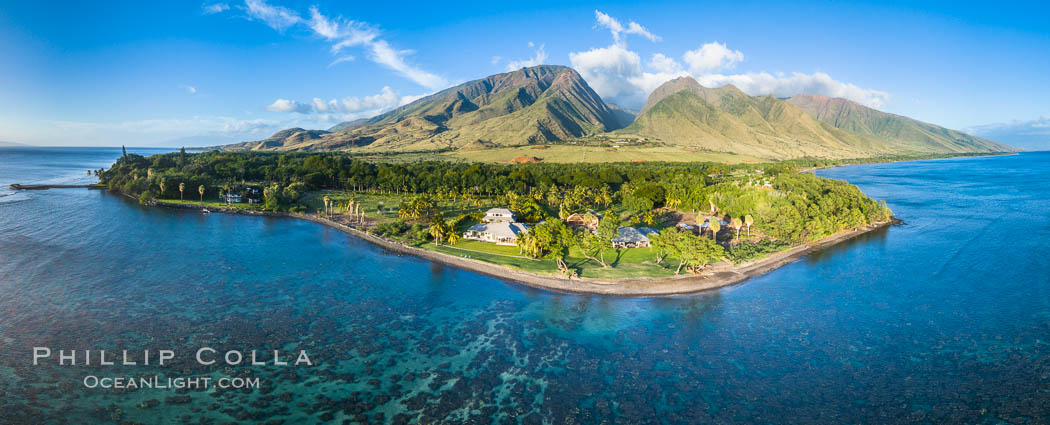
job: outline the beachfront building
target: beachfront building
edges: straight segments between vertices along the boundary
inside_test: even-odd
[[[261,188],[255,187],[250,187],[245,190],[244,198],[249,204],[253,204],[260,203],[263,199],[263,192]]]
[[[220,194],[220,199],[228,203],[238,203],[242,202],[242,195],[234,192],[224,194]]]
[[[502,221],[498,222],[481,223],[472,226],[463,234],[463,238],[466,239],[495,243],[499,245],[515,245],[518,235],[528,231],[528,227],[522,223]]]
[[[509,209],[503,208],[492,208],[487,211],[482,223],[510,222],[515,222],[514,212]]]
[[[658,233],[657,230],[647,227],[641,227],[637,228],[633,227],[623,226],[618,229],[618,236],[611,241],[614,248],[646,248],[650,247],[650,242],[649,235]]]
[[[574,213],[567,217],[565,221],[567,225],[575,229],[585,228],[592,231],[596,230],[599,222],[600,218],[597,214],[588,213],[584,214]]]

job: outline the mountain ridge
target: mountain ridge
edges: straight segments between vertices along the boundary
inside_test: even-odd
[[[714,88],[704,87],[691,77],[682,77],[668,81],[653,91],[633,124],[618,132],[712,151],[741,153],[771,159],[787,159],[807,156],[830,157],[854,157],[895,154],[959,153],[1015,151],[1011,147],[956,131],[904,117],[875,110],[844,99],[833,99],[811,95],[799,95],[785,100],[771,96],[751,96],[731,85]]]
[[[232,148],[260,150],[331,150],[353,149],[374,150],[422,150],[452,148],[481,143],[496,146],[511,146],[547,143],[610,131],[621,127],[622,115],[610,109],[574,69],[562,66],[542,65],[494,75],[454,86],[371,118],[341,123],[326,131],[295,129],[284,130],[263,141],[238,144]]]
[[[976,146],[991,151],[998,149],[1015,149],[1009,146],[965,133],[961,131],[949,129],[900,115],[880,111],[843,98],[832,98],[818,95],[800,94],[786,100],[798,106],[817,119],[836,127],[855,133],[896,140],[903,144],[944,149],[954,152],[963,152]]]
[[[454,86],[373,117],[340,123],[327,130],[284,129],[264,140],[227,145],[227,149],[286,151],[323,151],[340,150],[396,152],[443,150],[482,150],[551,143],[599,134],[652,146],[679,146],[687,150],[733,154],[775,160],[808,157],[843,158],[907,154],[1013,152],[1015,148],[913,119],[872,109],[848,100],[803,94],[785,99],[768,96],[751,96],[731,84],[713,88],[704,87],[691,77],[676,78],[656,87],[638,113],[604,101],[574,69],[563,66],[541,65],[493,75]]]

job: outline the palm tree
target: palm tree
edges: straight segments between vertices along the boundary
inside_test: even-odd
[[[162,178],[158,183],[158,184],[160,191],[160,196],[163,196],[164,193],[166,188],[166,184],[164,180]]]
[[[739,238],[739,235],[740,229],[743,225],[742,221],[738,218],[737,217],[733,217],[730,221],[730,225],[736,232],[736,238]]]
[[[180,196],[180,200],[184,200],[184,195],[185,183],[180,182],[178,188],[179,186]]]
[[[430,225],[429,233],[434,239],[435,245],[439,245],[441,241],[445,239],[445,224],[442,220],[438,220]]]
[[[198,191],[200,195],[200,201],[202,205],[203,203],[203,196],[205,192],[205,187],[204,185],[200,185],[198,188]]]
[[[754,222],[753,218],[750,214],[746,214],[744,218],[744,221],[748,231],[748,237],[750,237],[750,229]]]
[[[602,186],[599,191],[597,195],[597,199],[603,207],[607,207],[612,201],[612,195],[608,187],[609,186]]]
[[[331,198],[327,195],[326,194],[323,198],[323,202],[324,202],[326,216],[330,216],[330,211],[329,207],[331,203]]]
[[[720,230],[721,226],[720,225],[719,218],[716,216],[711,216],[708,221],[709,223],[709,227],[712,232],[712,240],[717,241],[717,234]]]

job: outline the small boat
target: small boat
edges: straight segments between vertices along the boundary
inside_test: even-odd
[[[204,214],[208,214],[211,212],[207,209],[202,209],[202,213]]]

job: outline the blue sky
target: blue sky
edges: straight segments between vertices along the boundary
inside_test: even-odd
[[[994,6],[953,2],[896,3],[784,2],[607,2],[596,3],[480,2],[451,6],[441,3],[288,1],[262,0],[152,4],[114,1],[103,5],[4,1],[0,10],[0,140],[48,145],[194,145],[258,139],[286,127],[326,128],[344,120],[372,115],[448,86],[523,65],[545,63],[574,66],[605,99],[629,107],[639,107],[651,89],[670,78],[690,74],[706,85],[736,84],[749,93],[788,96],[802,92],[845,97],[879,109],[1035,148],[1050,148],[1050,26],[1046,22],[1048,7],[1035,3],[998,3]]]

